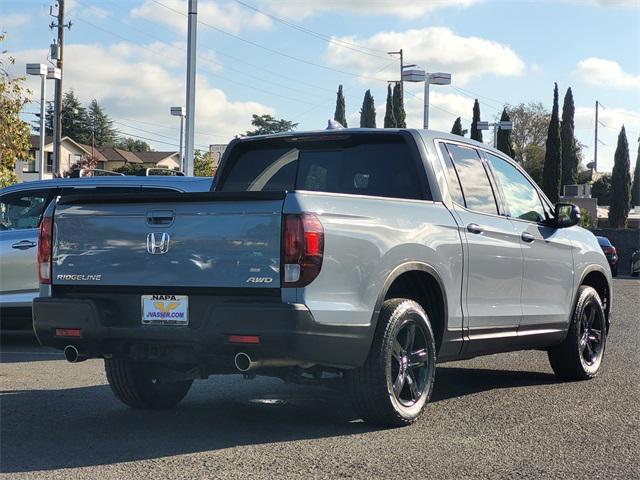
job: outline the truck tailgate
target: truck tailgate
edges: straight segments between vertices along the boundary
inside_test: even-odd
[[[230,287],[279,288],[281,215],[285,193],[250,192],[236,195],[209,193],[142,194],[123,197],[103,196],[91,199],[63,199],[55,209],[52,278],[53,285],[153,286],[192,287]]]

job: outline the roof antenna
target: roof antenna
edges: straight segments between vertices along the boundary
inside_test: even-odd
[[[328,120],[328,126],[327,124],[326,130],[337,130],[346,128],[342,125],[342,124],[335,120],[331,119]]]

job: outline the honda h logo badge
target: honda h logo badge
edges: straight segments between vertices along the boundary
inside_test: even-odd
[[[160,254],[164,254],[168,252],[169,248],[170,237],[168,233],[149,233],[147,236],[147,249],[148,253],[155,255]]]

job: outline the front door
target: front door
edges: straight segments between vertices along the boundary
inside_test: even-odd
[[[491,166],[504,199],[505,206],[521,241],[524,261],[524,273],[522,283],[522,306],[523,316],[519,332],[523,342],[530,343],[532,334],[547,337],[562,334],[566,328],[572,308],[574,268],[571,243],[566,230],[554,228],[543,223],[546,217],[544,205],[536,188],[516,167],[507,160],[485,152],[487,160]]]
[[[49,194],[49,190],[38,190],[11,193],[3,195],[0,201],[0,304],[16,306],[29,306],[32,299],[38,292],[37,255],[38,225],[46,207]]]

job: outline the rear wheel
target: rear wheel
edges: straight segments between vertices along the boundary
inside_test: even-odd
[[[581,286],[578,292],[578,297],[567,336],[563,343],[549,350],[548,354],[551,366],[555,373],[559,378],[571,380],[582,380],[589,379],[597,375],[601,365],[605,349],[607,332],[605,312],[598,294],[591,286]]]
[[[105,359],[105,368],[107,379],[113,392],[119,400],[130,407],[142,409],[166,409],[174,407],[186,396],[192,384],[192,380],[173,381],[169,382],[156,377],[146,364],[126,359]]]
[[[618,273],[618,267],[616,264],[612,269],[611,268],[612,274],[613,277],[617,277]]]
[[[347,379],[354,407],[360,416],[368,423],[383,426],[403,426],[413,423],[420,415],[430,397],[434,385],[436,355],[434,335],[427,315],[420,305],[411,300],[401,299],[393,299],[385,302],[382,306],[374,339],[369,355],[363,366],[347,372]]]

